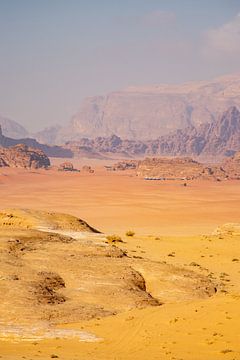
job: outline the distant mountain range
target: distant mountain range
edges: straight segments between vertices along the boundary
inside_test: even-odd
[[[84,138],[78,141],[68,142],[65,146],[73,151],[76,155],[81,156],[82,151],[100,155],[117,154],[121,156],[138,157],[148,155],[171,156],[191,156],[196,157],[200,156],[205,158],[231,156],[236,152],[240,150],[240,111],[235,107],[231,107],[216,120],[209,123],[202,124],[198,126],[190,126],[184,129],[175,131],[168,135],[162,136],[154,140],[143,141],[127,140],[123,140],[119,137],[115,135],[108,137],[98,137],[94,139]]]
[[[31,135],[35,139],[42,144],[57,145],[67,144],[63,146],[78,155],[100,157],[107,153],[119,153],[127,156],[158,155],[172,155],[183,156],[187,155],[202,156],[216,156],[230,155],[239,149],[239,114],[238,107],[240,107],[240,74],[236,75],[226,76],[209,81],[188,83],[180,85],[162,85],[139,87],[131,87],[121,91],[111,93],[105,96],[99,96],[85,99],[78,112],[65,127],[55,126],[50,127]],[[10,138],[25,138],[30,136],[27,131],[20,125],[13,121],[0,117],[0,125],[2,125],[4,135]],[[49,147],[46,151],[52,151]]]
[[[209,123],[217,119],[225,111],[232,106],[240,106],[240,74],[236,75],[228,76],[218,78],[211,81],[199,82],[192,82],[180,85],[160,85],[140,87],[131,87],[121,91],[110,93],[104,96],[98,96],[85,99],[81,105],[79,110],[65,127],[56,129],[51,128],[51,134],[56,136],[51,136],[52,143],[61,144],[70,140],[78,140],[83,137],[91,138],[100,137],[108,137],[114,134],[123,139],[134,140],[152,140],[176,130],[185,128],[191,126],[198,126],[204,123]],[[45,131],[46,136],[44,141],[44,133],[41,134],[41,141],[49,142],[49,131]]]

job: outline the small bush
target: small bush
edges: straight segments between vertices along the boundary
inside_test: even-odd
[[[230,349],[225,349],[221,351],[222,354],[226,354],[232,352],[234,352]]]
[[[126,236],[131,237],[133,237],[135,234],[135,232],[131,230],[129,230],[126,232]]]
[[[108,242],[108,243],[112,243],[123,242],[120,236],[118,235],[112,234],[114,235],[108,235],[106,238]]]

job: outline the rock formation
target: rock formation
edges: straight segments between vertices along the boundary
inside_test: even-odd
[[[214,166],[209,167],[194,160],[186,157],[187,158],[147,158],[143,160],[138,162],[137,173],[138,176],[148,178],[152,178],[162,180],[191,180],[199,178],[204,179],[211,179],[220,180],[225,179],[229,176],[222,167]]]
[[[156,140],[148,143],[147,153],[152,154],[156,154],[178,156],[188,155],[189,156],[221,156],[228,155],[240,149],[240,111],[235,107],[231,107],[221,115],[218,119],[206,124],[202,124],[197,127],[191,126],[185,129],[179,130],[169,135],[163,136]]]
[[[84,156],[82,157],[96,158],[103,159],[114,154],[127,157],[142,156],[147,152],[148,144],[141,141],[127,140],[122,140],[119,136],[113,135],[109,137],[98,137],[94,139],[83,138],[76,141],[70,141],[65,144],[65,147],[69,149],[73,152],[75,157]]]
[[[91,168],[91,166],[85,165],[82,167],[82,171],[85,172],[90,173],[94,173],[94,169]]]
[[[0,147],[0,167],[10,167],[34,169],[42,168],[46,168],[50,166],[50,162],[47,156],[40,150],[30,148],[23,144],[20,144],[13,147],[6,148]]]
[[[130,161],[125,160],[124,161],[120,161],[114,164],[113,166],[107,167],[108,170],[119,171],[132,170],[136,169],[138,165],[138,161],[134,160],[128,160]]]
[[[234,179],[240,179],[240,152],[237,152],[234,156],[226,160],[222,165],[222,166],[224,169],[228,174],[229,178]]]
[[[23,326],[27,328],[29,334],[34,327],[40,334],[56,324],[73,323],[110,316],[136,308],[142,308],[162,305],[163,303],[184,302],[194,299],[206,299],[215,294],[216,290],[216,285],[209,277],[186,268],[163,262],[129,256],[123,249],[107,242],[106,237],[95,230],[82,220],[71,215],[25,209],[11,209],[0,211],[0,245],[1,259],[0,263],[1,283],[1,302],[0,306],[1,328],[7,330],[10,324],[13,330],[20,332]],[[154,297],[147,291],[148,283],[143,274],[150,273],[149,277],[159,279],[159,297]]]
[[[65,163],[61,163],[58,168],[58,171],[63,171],[76,172],[80,172],[80,170],[75,169],[73,164],[70,162],[63,162]]]

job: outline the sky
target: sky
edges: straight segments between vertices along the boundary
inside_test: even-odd
[[[0,114],[17,121],[32,132],[56,124],[65,124],[80,107],[82,100],[88,96],[101,95],[133,85],[168,83],[177,83],[196,80],[207,80],[217,76],[240,71],[240,0],[24,0],[0,0]]]

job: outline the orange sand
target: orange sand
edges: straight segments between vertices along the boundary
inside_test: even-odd
[[[71,173],[62,173],[55,171],[37,171],[31,172],[20,170],[1,170],[6,176],[0,176],[0,186],[1,208],[8,208],[23,207],[64,212],[78,216],[104,232],[124,233],[130,228],[142,235],[156,234],[181,235],[201,234],[211,232],[220,224],[228,222],[238,222],[240,213],[240,181],[223,182],[199,181],[189,182],[189,186],[184,187],[180,181],[156,182],[143,180],[134,176],[130,173],[122,172],[114,173],[98,170],[95,174]]]
[[[154,360],[240,360],[240,261],[232,262],[233,258],[239,258],[239,237],[203,238],[199,234],[210,233],[219,225],[228,222],[240,222],[240,181],[225,182],[195,181],[184,187],[178,182],[149,182],[130,176],[130,173],[108,173],[100,169],[94,174],[77,174],[46,171],[29,172],[21,170],[1,170],[6,176],[0,176],[0,208],[30,207],[37,209],[46,209],[64,212],[79,216],[95,227],[105,232],[122,234],[129,229],[136,230],[135,238],[125,238],[126,242],[122,246],[131,254],[189,267],[190,262],[195,262],[208,269],[218,278],[224,272],[228,274],[227,293],[218,293],[212,298],[184,303],[177,303],[139,310],[134,310],[115,316],[67,326],[71,328],[89,330],[104,340],[98,343],[81,343],[76,340],[64,340],[60,339],[44,341],[15,343],[0,341],[0,354],[4,360],[37,359],[50,359],[53,354],[64,360]],[[148,290],[154,294],[154,279],[148,283]],[[167,256],[174,251],[175,257]],[[201,271],[198,267],[194,270]]]

